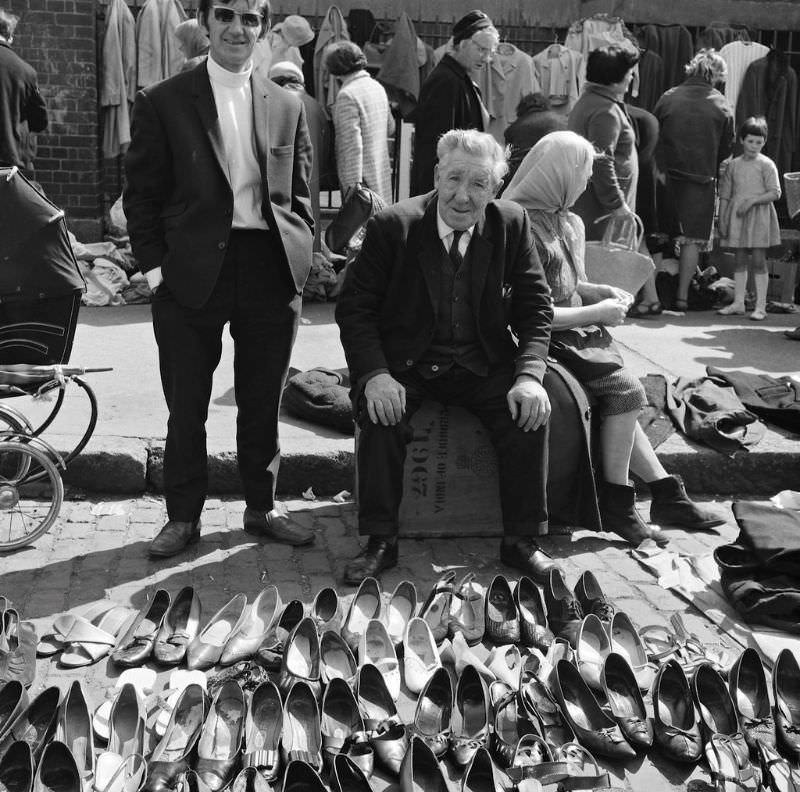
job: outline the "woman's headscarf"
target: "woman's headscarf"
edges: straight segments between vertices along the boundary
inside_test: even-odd
[[[566,213],[586,188],[585,174],[589,163],[594,159],[595,151],[591,143],[583,137],[571,131],[558,131],[547,134],[536,143],[524,158],[502,197],[517,202],[527,210],[538,210],[551,213]]]

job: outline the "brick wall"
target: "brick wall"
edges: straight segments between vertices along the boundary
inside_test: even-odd
[[[96,224],[99,230],[103,211],[99,143],[99,124],[97,102],[97,39],[96,4],[91,0],[11,0],[11,9],[21,17],[14,43],[16,51],[37,70],[40,88],[48,109],[50,127],[38,136],[34,175],[50,198],[67,212],[68,217],[74,226]]]

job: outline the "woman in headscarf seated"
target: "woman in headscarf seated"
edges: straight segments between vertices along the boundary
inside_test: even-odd
[[[585,232],[583,222],[570,208],[587,187],[596,153],[591,143],[575,132],[561,131],[545,135],[526,155],[502,197],[515,201],[527,209],[539,254],[553,295],[554,315],[550,354],[570,369],[596,401],[600,419],[600,513],[605,530],[618,534],[636,546],[645,538],[660,540],[662,535],[644,522],[635,508],[635,491],[629,480],[630,471],[648,484],[652,494],[650,520],[659,525],[678,525],[688,529],[708,528],[725,523],[725,519],[689,500],[680,477],[667,475],[637,419],[647,400],[640,380],[625,366],[620,352],[606,328],[622,324],[634,296],[613,286],[587,282],[584,265]]]

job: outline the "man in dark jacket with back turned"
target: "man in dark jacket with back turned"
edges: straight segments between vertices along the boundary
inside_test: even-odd
[[[413,159],[410,181],[410,195],[419,195],[432,190],[437,140],[445,132],[451,129],[475,129],[485,131],[488,124],[488,113],[482,101],[479,89],[470,76],[470,71],[479,69],[490,62],[499,42],[499,34],[486,14],[476,10],[468,13],[453,26],[453,49],[444,56],[422,85],[418,104],[411,119],[415,122]]]
[[[15,166],[23,168],[26,164],[20,149],[21,145],[20,125],[26,121],[30,132],[40,132],[46,129],[48,123],[46,107],[37,85],[37,78],[35,70],[11,50],[14,33],[20,18],[0,7],[0,166]]]
[[[396,564],[398,521],[406,447],[413,433],[408,422],[425,398],[462,405],[480,418],[498,452],[500,497],[505,535],[501,545],[501,559],[544,584],[556,563],[538,547],[534,537],[548,532],[546,497],[548,397],[542,383],[553,315],[550,291],[534,245],[526,213],[515,203],[493,199],[507,168],[503,149],[490,135],[474,130],[452,130],[440,138],[435,176],[436,192],[403,200],[370,219],[358,259],[350,265],[335,311],[353,385],[352,395],[360,431],[358,450],[359,532],[370,537],[362,553],[346,566],[344,581],[354,585]]]

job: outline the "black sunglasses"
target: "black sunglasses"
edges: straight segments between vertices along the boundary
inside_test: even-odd
[[[242,12],[223,6],[212,6],[215,20],[223,24],[230,24],[236,15],[240,18],[241,24],[245,27],[259,27],[263,21],[263,16],[257,13],[248,11]]]

